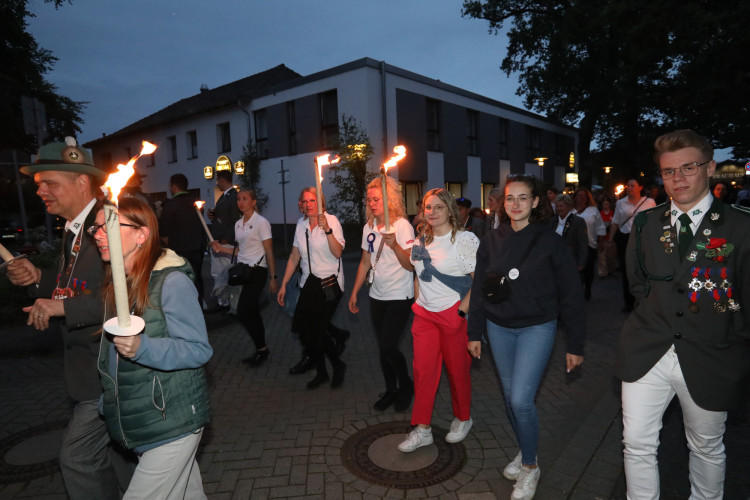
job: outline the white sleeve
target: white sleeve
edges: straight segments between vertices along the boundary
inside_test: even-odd
[[[474,272],[476,264],[476,255],[479,244],[479,239],[475,234],[469,231],[463,231],[458,233],[457,232],[454,253],[457,264],[462,273],[467,274]]]
[[[345,248],[345,240],[342,227],[336,216],[326,213],[327,221],[329,226],[333,231],[334,236],[339,243]]]
[[[261,242],[272,238],[272,233],[271,226],[267,219],[263,218],[260,222],[258,230],[259,232],[259,238]]]
[[[397,228],[396,239],[397,243],[404,249],[410,249],[415,243],[415,235],[413,226],[407,220],[402,218],[398,221],[404,221],[403,223],[399,223]]]

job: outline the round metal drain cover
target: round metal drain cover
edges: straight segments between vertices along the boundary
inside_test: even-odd
[[[371,483],[393,488],[403,489],[422,488],[443,482],[455,475],[463,466],[466,460],[466,453],[463,444],[449,444],[445,442],[445,431],[434,426],[432,428],[434,441],[432,445],[420,448],[411,453],[402,453],[395,448],[405,437],[412,427],[409,422],[398,421],[377,424],[366,428],[354,434],[345,441],[341,451],[342,462],[351,473]]]
[[[58,455],[64,430],[68,422],[58,422],[47,425],[37,426],[7,437],[0,442],[0,483],[7,484],[24,481],[53,474],[59,471]]]

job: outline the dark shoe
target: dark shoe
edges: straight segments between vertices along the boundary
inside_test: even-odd
[[[375,403],[373,407],[376,410],[380,411],[384,411],[392,405],[396,399],[397,393],[396,391],[387,391],[379,396],[381,397]]]
[[[331,388],[337,388],[341,387],[344,381],[344,377],[347,367],[346,363],[339,361],[333,368],[333,374],[331,384]]]
[[[397,392],[394,407],[395,412],[403,412],[407,410],[411,405],[412,400],[414,392],[413,382],[411,382],[405,386],[400,387]]]
[[[268,349],[256,351],[253,355],[249,357],[244,359],[243,361],[251,366],[258,366],[264,362],[270,355],[270,351]]]
[[[347,340],[351,337],[351,332],[347,330],[341,329],[330,324],[328,331],[334,340],[338,350],[338,355],[340,356],[346,348],[346,344]]]
[[[310,356],[304,353],[302,359],[295,365],[289,369],[289,374],[300,374],[304,373],[308,371],[314,367],[314,362]]]
[[[311,381],[307,383],[307,389],[315,389],[321,385],[329,380],[329,377],[327,373],[317,373],[315,377]]]

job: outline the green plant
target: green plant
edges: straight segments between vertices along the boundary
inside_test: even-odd
[[[261,213],[263,208],[267,204],[268,196],[259,185],[261,177],[261,173],[260,169],[261,159],[258,154],[257,148],[253,139],[249,139],[247,144],[243,148],[243,153],[240,161],[244,162],[245,169],[244,174],[239,176],[240,182],[240,187],[248,189],[253,189],[256,195],[257,201],[256,209]]]

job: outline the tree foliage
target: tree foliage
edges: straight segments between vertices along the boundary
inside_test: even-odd
[[[492,34],[508,27],[508,48],[500,68],[507,74],[518,73],[520,85],[517,91],[529,108],[580,128],[579,158],[584,182],[590,181],[591,165],[589,152],[592,141],[616,159],[614,166],[624,174],[631,175],[650,166],[653,140],[660,133],[676,127],[689,127],[708,137],[719,147],[735,147],[735,154],[745,154],[750,144],[750,122],[748,112],[750,72],[735,65],[744,59],[750,39],[741,23],[748,18],[749,7],[743,1],[712,2],[708,0],[630,0],[626,2],[613,0],[464,0],[463,15],[487,20]]]
[[[333,175],[331,182],[336,189],[336,196],[328,198],[329,210],[336,213],[342,222],[356,223],[361,225],[365,224],[365,207],[363,201],[365,197],[367,184],[376,174],[367,172],[367,163],[374,153],[367,134],[360,123],[353,118],[344,114],[342,118],[336,145],[332,151],[332,156],[340,156],[340,162],[330,165],[330,171]]]
[[[0,116],[4,117],[0,125],[0,150],[11,149],[19,149],[31,152],[36,151],[38,144],[37,138],[24,130],[21,97],[35,98],[45,105],[47,134],[46,141],[61,140],[67,135],[75,136],[80,131],[81,115],[85,104],[60,95],[56,86],[46,80],[45,76],[52,68],[57,60],[50,51],[39,46],[35,39],[28,31],[28,19],[34,16],[27,8],[28,0],[3,0],[0,5],[0,59],[3,63],[0,67]],[[63,5],[64,0],[45,0],[45,3],[52,3],[57,9]]]
[[[253,189],[256,195],[256,207],[260,213],[268,201],[268,194],[266,194],[260,185],[261,173],[260,168],[261,160],[258,154],[256,144],[251,137],[245,146],[243,146],[243,153],[239,161],[244,162],[245,171],[244,175],[239,176],[241,187],[246,188]]]

